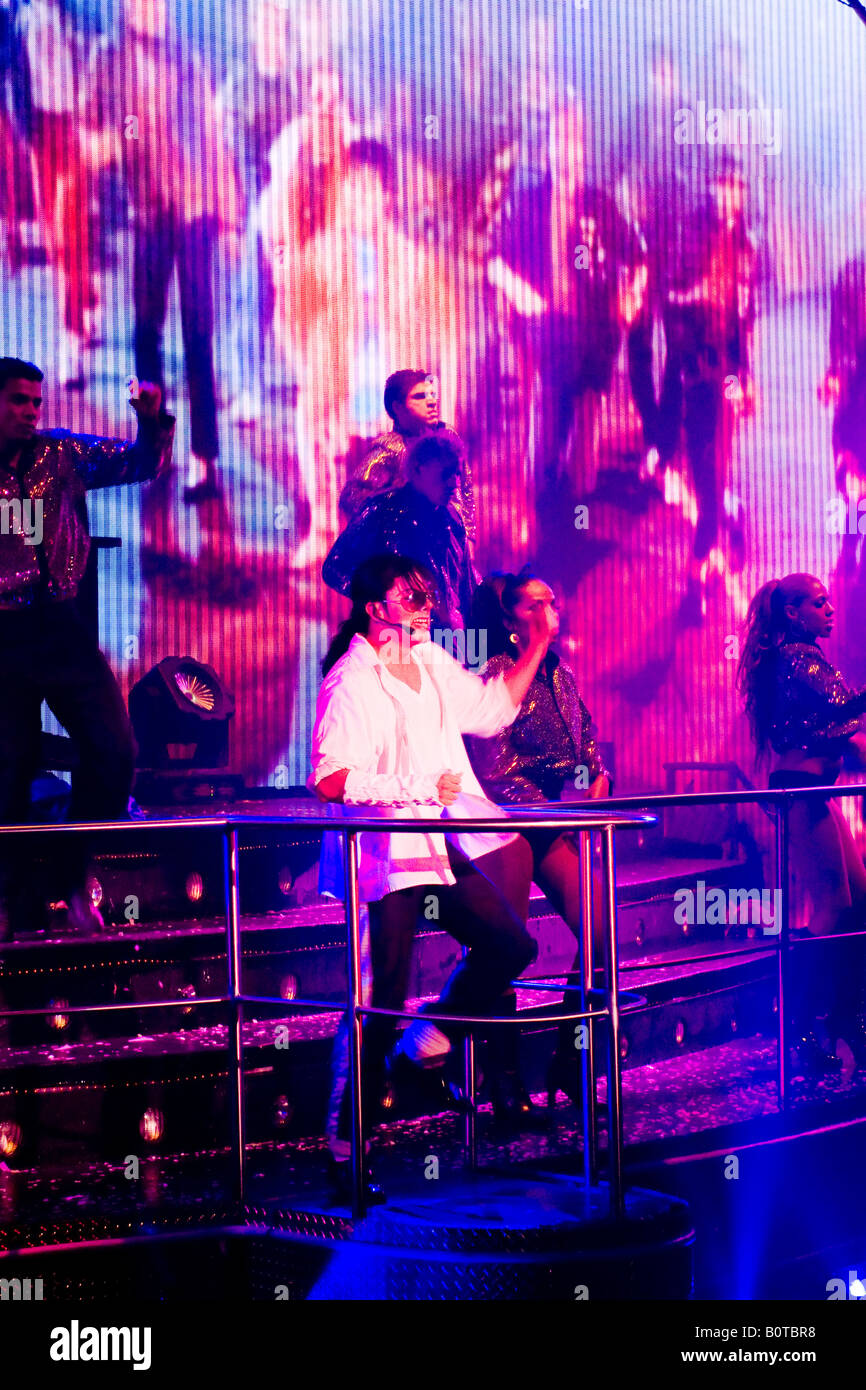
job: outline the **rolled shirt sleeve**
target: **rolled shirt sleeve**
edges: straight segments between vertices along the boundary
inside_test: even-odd
[[[365,765],[358,761],[358,754],[367,749],[371,758],[375,756],[376,743],[371,721],[367,716],[363,702],[355,695],[351,697],[341,685],[337,670],[325,679],[318,696],[315,725],[313,730],[311,759],[312,773],[307,785],[312,790],[323,780],[334,773],[344,770],[366,771]]]
[[[378,752],[376,734],[365,703],[357,689],[348,692],[337,680],[326,680],[320,693],[312,744],[312,774],[306,786],[313,791],[320,782],[334,773],[349,770],[342,797],[346,805],[406,805],[431,803],[440,806],[435,775],[404,775],[394,772],[375,772],[375,765]]]
[[[424,657],[436,670],[437,677],[446,687],[451,711],[461,733],[490,738],[514,722],[520,707],[513,699],[502,674],[485,681],[480,676],[463,668],[448,652],[436,644],[430,643],[424,649]]]

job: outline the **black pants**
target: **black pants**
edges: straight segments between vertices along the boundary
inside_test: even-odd
[[[80,764],[73,774],[69,821],[125,819],[134,773],[134,743],[124,701],[114,675],[72,601],[15,612],[0,612],[0,649],[3,653],[3,678],[0,682],[0,823],[13,824],[29,822],[31,782],[40,764],[41,706],[43,699],[76,744]],[[61,836],[62,850],[53,854],[59,897],[83,888],[87,851],[80,836]],[[0,869],[5,869],[10,916],[14,916],[29,877],[22,841],[9,838],[0,847]]]
[[[438,924],[470,951],[449,977],[433,1012],[477,1015],[499,1012],[503,994],[514,977],[519,976],[536,957],[537,945],[515,907],[529,891],[529,854],[525,842],[519,839],[473,862],[449,844],[448,854],[456,884],[447,886],[427,885],[398,890],[369,905],[374,1007],[402,1009],[408,990],[412,946],[419,919],[424,920],[425,900],[432,896],[437,900]],[[369,1016],[364,1033],[365,1082],[371,1099],[381,1093],[385,1059],[395,1037],[396,1019]],[[463,1036],[464,1028],[439,1023],[435,1025],[452,1038]],[[495,886],[487,872],[499,882],[515,885],[506,895]]]
[[[156,208],[136,225],[133,274],[135,310],[134,351],[136,372],[140,379],[154,381],[164,389],[163,337],[172,272],[177,264],[182,338],[190,403],[191,449],[196,456],[213,462],[218,456],[217,412],[212,340],[214,323],[211,263],[212,227],[206,218],[187,223],[175,213]]]

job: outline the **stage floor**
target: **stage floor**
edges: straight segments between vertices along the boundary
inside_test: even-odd
[[[663,1160],[665,1156],[757,1141],[770,1135],[812,1130],[862,1116],[866,1102],[866,1073],[860,1072],[848,1086],[838,1081],[812,1085],[794,1080],[791,1112],[784,1118],[777,1113],[775,1085],[775,1046],[771,1038],[735,1039],[723,1045],[625,1071],[623,1085],[627,1165]],[[0,1250],[194,1228],[238,1217],[231,1193],[232,1166],[228,1150],[209,1150],[164,1157],[157,1153],[141,1158],[139,1181],[126,1179],[121,1154],[118,1163],[43,1164],[37,1169],[18,1169],[0,1161]],[[329,1193],[325,1141],[317,1137],[282,1143],[271,1141],[248,1145],[246,1207],[261,1219],[292,1222],[292,1213],[327,1214],[338,1224],[350,1218]],[[437,1158],[440,1175],[455,1177],[466,1169],[462,1118],[451,1114],[392,1122],[375,1130],[371,1145],[371,1164],[391,1197],[402,1198],[431,1190],[424,1176],[431,1156]],[[479,1115],[478,1168],[514,1172],[542,1168],[575,1174],[581,1171],[580,1123],[575,1109],[561,1098],[548,1125],[544,1094],[536,1093],[540,1127],[505,1142],[492,1134],[490,1106],[482,1106]],[[602,1110],[601,1145],[606,1141]]]

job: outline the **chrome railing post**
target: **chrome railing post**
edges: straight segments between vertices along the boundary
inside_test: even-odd
[[[621,1218],[624,1213],[623,1180],[623,1138],[621,1072],[619,1024],[617,925],[615,891],[614,826],[605,825],[602,832],[602,884],[605,936],[605,960],[608,1019],[608,1056],[607,1079],[609,1180],[610,1186],[610,1211],[612,1218]]]
[[[226,908],[228,991],[232,1005],[230,1050],[231,1058],[233,1111],[232,1120],[234,1159],[234,1184],[236,1200],[242,1207],[245,1200],[245,1132],[242,1029],[243,1025],[243,1006],[240,999],[241,985],[239,862],[238,832],[235,826],[226,826],[224,832],[224,879]]]
[[[789,874],[789,800],[787,796],[775,806],[776,889],[780,892],[781,914],[781,927],[777,950],[778,1032],[777,1082],[779,1108],[784,1111],[790,1107],[790,1065],[786,1017],[789,994],[791,957],[790,952]]]
[[[363,1123],[362,1064],[361,964],[358,831],[347,830],[345,834],[346,862],[346,902],[348,987],[349,1083],[351,1090],[351,1120],[352,1210],[354,1218],[363,1217],[365,1210],[365,1161]]]
[[[477,1168],[476,1084],[475,1045],[473,1033],[470,1029],[466,1036],[464,1044],[464,1090],[468,1107],[464,1117],[464,1147],[468,1168],[474,1173]]]
[[[474,1035],[472,1030],[468,1028],[464,1042],[464,1093],[469,1107],[464,1116],[464,1152],[468,1168],[472,1172],[477,1171],[476,1079],[476,1060]],[[462,956],[465,961],[469,953],[468,947],[462,946]]]
[[[591,831],[579,831],[580,873],[581,877],[580,994],[580,1013],[591,1012],[591,991],[594,984],[592,851]],[[582,1120],[585,1182],[588,1187],[597,1181],[598,1162],[594,1033],[593,1023],[590,1019],[581,1021],[580,1026],[587,1030],[586,1046],[580,1050],[581,1064],[581,1091],[583,1110]]]

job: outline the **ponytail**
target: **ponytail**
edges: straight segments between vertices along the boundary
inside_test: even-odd
[[[361,615],[357,614],[353,605],[352,613],[342,624],[333,638],[323,659],[321,665],[322,677],[326,676],[339,659],[346,653],[353,638],[357,634],[366,632],[369,622],[369,617],[364,610]]]
[[[522,591],[536,576],[527,564],[517,574],[497,571],[490,574],[475,589],[471,604],[470,628],[486,633],[486,649],[488,658],[505,653],[516,654],[509,637],[512,630],[509,626]]]

